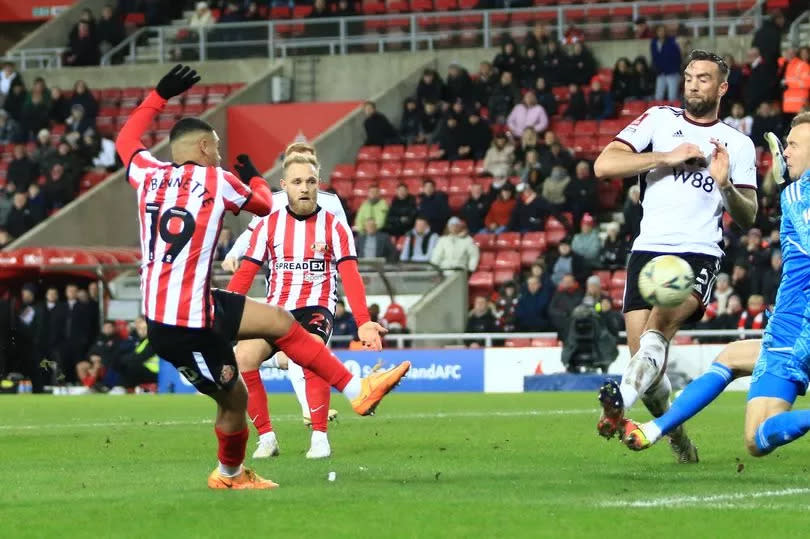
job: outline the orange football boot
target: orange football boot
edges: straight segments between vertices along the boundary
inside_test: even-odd
[[[243,467],[242,473],[234,477],[229,477],[221,474],[218,467],[209,475],[208,482],[208,487],[212,489],[230,489],[234,490],[251,489],[271,489],[279,487],[278,484],[270,480],[262,478],[251,469]]]
[[[404,361],[397,366],[387,371],[375,372],[366,377],[361,380],[362,387],[361,394],[356,398],[351,401],[352,409],[361,416],[372,415],[382,399],[395,387],[396,387],[409,370],[411,366],[410,361]]]

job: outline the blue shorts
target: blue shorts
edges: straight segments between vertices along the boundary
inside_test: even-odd
[[[792,403],[797,395],[805,395],[810,379],[810,367],[807,362],[810,357],[810,324],[804,323],[800,316],[786,316],[776,313],[769,321],[763,337],[761,353],[753,371],[749,399],[756,397],[777,397]],[[778,384],[773,378],[780,379],[788,384]],[[790,387],[796,386],[795,394]]]

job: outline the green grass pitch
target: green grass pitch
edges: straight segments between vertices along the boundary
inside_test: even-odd
[[[746,456],[742,443],[744,393],[725,395],[687,426],[700,449],[701,464],[677,465],[665,442],[640,455],[596,436],[597,414],[594,393],[539,393],[510,395],[460,394],[392,394],[372,418],[353,417],[342,396],[333,397],[341,419],[329,429],[334,456],[326,461],[306,461],[308,435],[292,395],[270,396],[282,456],[254,464],[259,473],[280,483],[281,488],[270,492],[208,491],[205,479],[215,464],[215,440],[210,422],[214,404],[201,396],[89,396],[76,398],[28,395],[0,397],[0,536],[5,537],[470,537],[796,537],[810,525],[810,439],[796,441],[763,460]],[[252,432],[247,463],[256,440]],[[334,482],[326,481],[330,470],[337,474]]]

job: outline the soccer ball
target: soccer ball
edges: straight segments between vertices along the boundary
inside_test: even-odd
[[[652,305],[662,307],[674,307],[680,305],[691,293],[694,283],[694,276],[690,265],[683,259],[674,255],[662,255],[652,259],[642,268],[638,281],[639,290],[644,300]]]

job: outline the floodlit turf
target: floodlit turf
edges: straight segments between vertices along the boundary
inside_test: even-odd
[[[596,436],[595,394],[536,394],[508,395],[427,395],[395,394],[382,404],[377,417],[355,418],[340,395],[334,399],[342,420],[331,428],[333,456],[329,461],[305,461],[309,433],[302,425],[292,396],[270,396],[283,455],[254,465],[258,472],[282,484],[273,492],[208,491],[204,483],[215,462],[215,440],[209,421],[213,404],[199,396],[116,396],[52,397],[26,395],[0,397],[0,537],[288,537],[588,537],[792,537],[810,524],[808,508],[810,493],[810,439],[800,440],[759,461],[744,455],[741,439],[744,394],[725,395],[689,426],[703,461],[697,465],[677,465],[665,443],[639,455]],[[329,471],[336,472],[336,482],[327,482]]]

